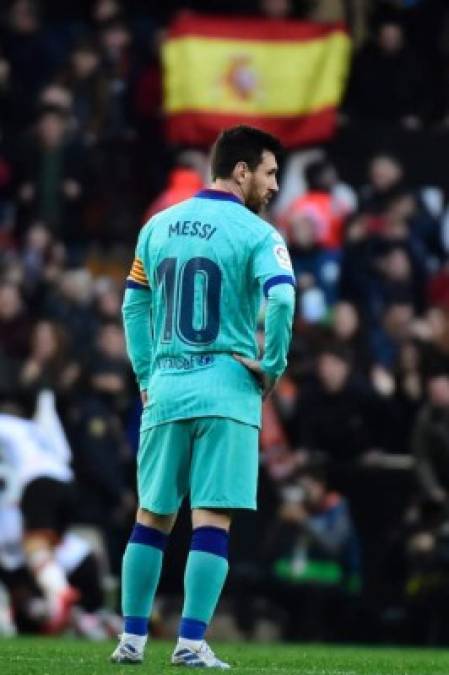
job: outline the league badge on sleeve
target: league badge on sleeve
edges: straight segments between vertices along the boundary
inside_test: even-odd
[[[290,256],[288,251],[285,245],[279,244],[272,248],[276,259],[279,266],[288,271],[292,271],[292,266]]]

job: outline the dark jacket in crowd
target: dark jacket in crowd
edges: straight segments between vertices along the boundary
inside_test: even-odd
[[[70,436],[75,474],[78,483],[79,503],[79,517],[82,522],[94,522],[103,525],[110,523],[111,511],[119,506],[122,495],[126,488],[126,473],[122,453],[124,438],[120,424],[100,398],[95,396],[87,396],[73,408],[70,423]]]
[[[443,490],[449,493],[449,409],[437,408],[429,404],[423,407],[418,416],[412,434],[412,450],[415,457],[417,477],[425,496],[431,499],[436,490]]]
[[[304,388],[299,399],[298,415],[299,423],[297,445],[310,450],[323,451],[332,462],[348,462],[356,459],[364,452],[376,447],[384,447],[384,441],[387,431],[380,420],[387,422],[385,416],[379,416],[383,404],[373,391],[353,380],[349,380],[341,391],[334,393],[327,392],[319,383],[314,383]]]
[[[346,107],[350,115],[362,118],[390,122],[396,122],[409,115],[416,115],[421,116],[425,111],[424,82],[423,69],[413,53],[406,46],[396,54],[389,55],[384,53],[375,45],[371,44],[363,48],[355,58],[348,88]]]

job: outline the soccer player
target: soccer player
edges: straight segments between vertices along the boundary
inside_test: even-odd
[[[26,563],[31,574],[47,603],[48,615],[44,630],[48,633],[60,633],[69,622],[72,608],[80,596],[69,583],[65,569],[56,556],[56,548],[72,521],[75,504],[73,474],[70,467],[71,453],[67,442],[55,422],[50,425],[24,418],[24,412],[14,404],[11,408],[5,401],[0,408],[0,463],[9,467],[8,478],[4,486],[10,492],[15,492],[16,501],[20,501],[20,510],[23,518],[24,536],[23,544]]]
[[[258,433],[261,423],[261,398],[270,392],[285,368],[294,306],[294,280],[289,255],[281,236],[257,215],[278,190],[276,175],[280,143],[272,136],[255,128],[240,126],[225,130],[216,141],[212,154],[213,187],[154,216],[141,230],[125,296],[123,310],[127,347],[144,402],[138,458],[138,486],[139,506],[136,523],[124,555],[122,602],[125,630],[111,658],[116,663],[141,663],[147,636],[147,626],[161,571],[164,549],[183,497],[190,496],[193,532],[185,573],[185,595],[178,641],[172,656],[172,664],[194,667],[230,668],[216,657],[203,638],[217,605],[228,571],[228,543],[232,512],[236,509],[255,509],[258,467]],[[267,298],[264,357],[259,359],[255,334],[262,290]]]

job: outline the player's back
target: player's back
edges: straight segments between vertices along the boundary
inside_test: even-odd
[[[63,461],[54,446],[52,439],[48,437],[36,422],[5,413],[0,413],[0,458],[14,468],[15,479],[21,488],[35,478],[41,476],[52,477],[58,480],[67,481],[72,478],[72,472],[68,463]]]
[[[146,419],[156,423],[169,419],[216,414],[233,417],[252,423],[258,423],[260,408],[258,385],[252,375],[232,357],[233,352],[257,357],[257,346],[255,338],[257,316],[260,303],[260,287],[254,271],[254,253],[268,237],[273,248],[276,234],[269,225],[246,209],[235,197],[207,189],[198,196],[157,214],[144,228],[139,239],[137,253],[152,292],[151,308],[153,347],[150,386],[150,403],[146,411]]]

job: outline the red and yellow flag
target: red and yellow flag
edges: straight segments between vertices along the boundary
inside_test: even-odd
[[[210,17],[191,13],[182,13],[172,24],[163,48],[165,101],[169,137],[172,142],[205,145],[212,142],[219,131],[225,127],[243,123],[257,126],[277,135],[288,147],[323,140],[331,136],[335,127],[336,109],[340,101],[348,70],[350,49],[350,40],[343,25],[251,18]]]

